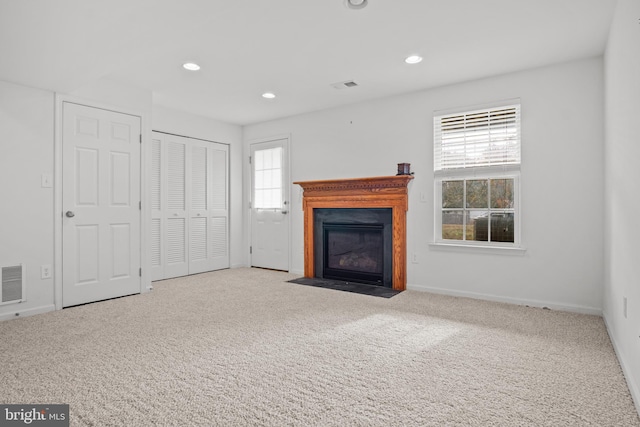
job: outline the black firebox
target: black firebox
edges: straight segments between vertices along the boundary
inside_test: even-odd
[[[323,278],[343,280],[350,280],[365,283],[379,285],[383,284],[384,259],[383,234],[383,224],[354,224],[326,223],[323,226],[324,253]]]
[[[316,277],[337,280],[392,287],[392,214],[391,209],[335,208],[314,210],[314,252]]]

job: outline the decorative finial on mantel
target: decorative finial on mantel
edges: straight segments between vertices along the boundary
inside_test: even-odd
[[[398,167],[396,176],[397,175],[413,175],[413,172],[410,171],[410,163],[398,163],[397,166]]]

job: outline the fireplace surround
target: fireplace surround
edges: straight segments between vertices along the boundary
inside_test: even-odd
[[[323,277],[324,272],[319,268],[323,254],[316,255],[317,250],[316,241],[323,236],[322,231],[318,235],[316,228],[316,210],[332,209],[336,210],[345,209],[388,210],[390,214],[390,223],[387,227],[387,232],[390,236],[391,256],[387,270],[391,287],[395,290],[406,290],[406,213],[408,209],[408,184],[414,177],[410,175],[376,177],[294,182],[303,188],[304,232],[304,275],[309,278]],[[342,223],[339,219],[336,223]]]

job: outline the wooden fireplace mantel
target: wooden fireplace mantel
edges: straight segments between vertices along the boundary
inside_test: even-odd
[[[408,184],[414,177],[410,175],[392,176],[312,181],[293,182],[303,187],[304,233],[304,276],[311,278],[315,277],[314,248],[314,209],[321,208],[392,208],[392,286],[394,290],[406,290],[406,212],[408,208]]]

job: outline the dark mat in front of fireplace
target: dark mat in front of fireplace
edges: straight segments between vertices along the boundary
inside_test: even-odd
[[[303,277],[287,281],[290,283],[298,284],[337,290],[361,294],[386,298],[390,298],[398,294],[403,291],[394,290],[386,287],[380,286],[334,280],[321,278],[307,278]]]

